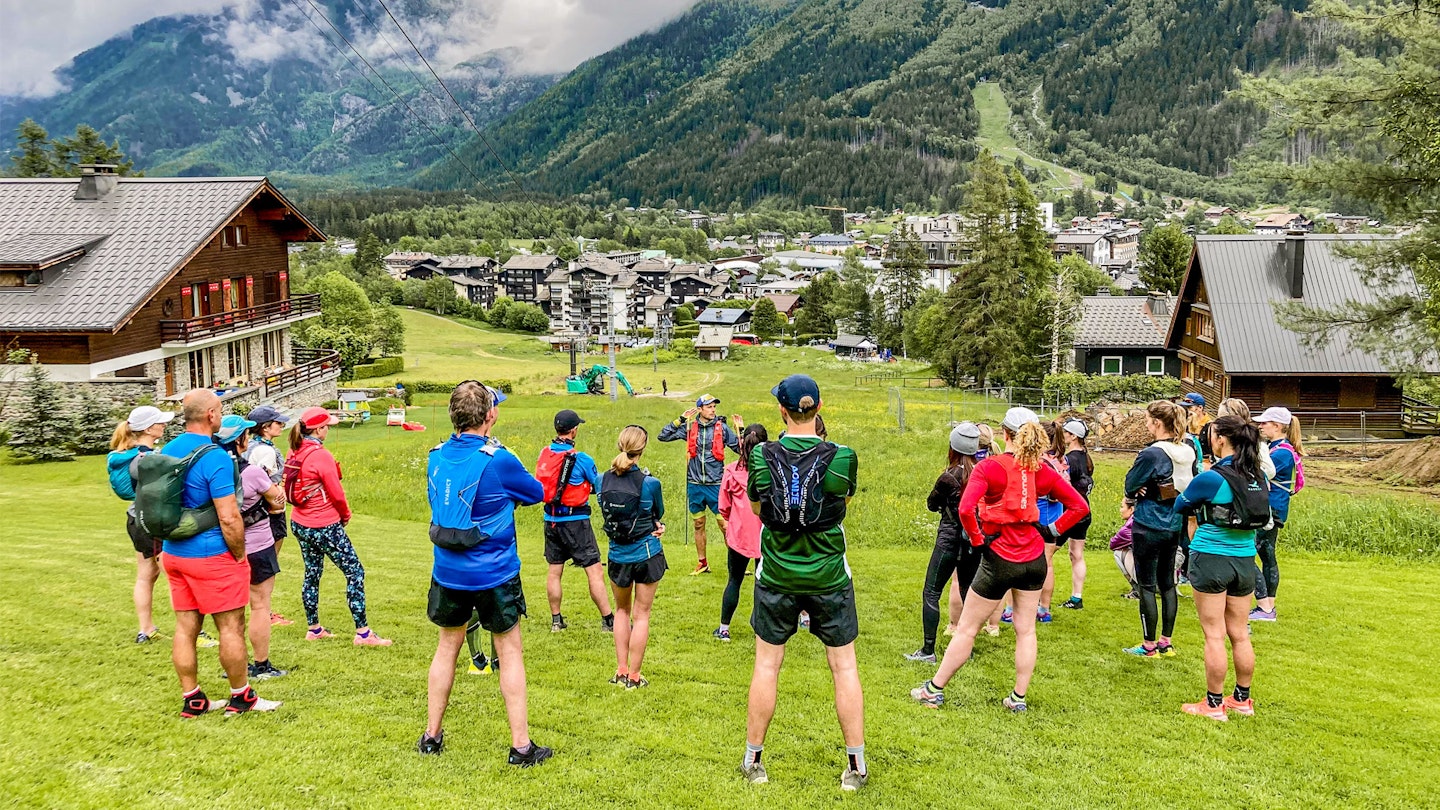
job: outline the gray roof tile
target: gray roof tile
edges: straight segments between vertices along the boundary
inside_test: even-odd
[[[1174,298],[1154,299],[1163,303],[1163,309],[1158,318],[1149,313],[1150,296],[1088,296],[1083,298],[1080,320],[1076,330],[1074,345],[1078,347],[1114,347],[1158,348],[1164,346],[1174,302]]]

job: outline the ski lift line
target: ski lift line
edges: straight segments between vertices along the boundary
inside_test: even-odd
[[[354,45],[316,5],[313,0],[304,0],[380,81],[390,93],[396,102],[400,103],[412,117],[429,131],[436,141],[475,181],[486,189],[490,194],[498,199],[498,195],[455,152],[429,123],[419,116],[379,72],[365,58]],[[291,4],[296,7],[317,30],[323,38],[338,50],[356,72],[369,83],[378,93],[380,88],[334,41],[299,4],[299,0],[290,0]]]
[[[400,63],[417,83],[419,90],[443,105],[444,99],[433,90],[428,84],[401,55],[397,48],[370,14],[361,5],[357,3],[352,7],[363,16],[376,31]]]
[[[490,153],[505,172],[517,189],[524,190],[518,178],[500,156],[492,142],[475,123],[469,113],[459,102],[423,54],[400,22],[391,11],[385,0],[376,0],[428,70],[442,89],[450,98],[467,122],[484,144]]]

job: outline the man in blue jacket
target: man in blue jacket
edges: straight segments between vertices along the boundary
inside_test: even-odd
[[[490,436],[504,395],[477,382],[467,381],[453,390],[448,411],[456,433],[429,454],[427,491],[432,512],[430,535],[435,547],[427,614],[430,620],[441,628],[437,650],[429,670],[427,727],[417,746],[421,754],[440,754],[444,745],[442,723],[454,681],[456,664],[471,614],[478,613],[481,626],[492,633],[497,653],[506,661],[499,680],[512,737],[508,763],[527,768],[551,757],[554,751],[533,742],[529,736],[526,701],[526,683],[519,621],[527,612],[521,583],[514,514],[516,505],[535,505],[543,499],[542,485],[530,475],[516,456]]]
[[[590,596],[600,613],[602,630],[613,633],[614,618],[606,591],[598,546],[591,522],[590,496],[599,490],[599,474],[592,456],[575,448],[579,426],[586,422],[572,409],[563,409],[554,416],[555,439],[541,453],[537,462],[536,477],[544,487],[544,554],[548,567],[546,588],[551,617],[551,632],[559,632],[568,628],[561,610],[563,592],[562,579],[565,563],[570,562],[583,569],[587,577]]]
[[[744,430],[744,421],[737,415],[732,416],[734,431],[717,414],[718,398],[705,394],[698,398],[695,406],[661,430],[657,438],[661,443],[686,439],[688,456],[687,475],[687,507],[693,521],[698,562],[692,574],[711,573],[706,556],[707,544],[705,509],[713,512],[723,540],[727,525],[719,513],[719,492],[725,465],[725,449],[739,452],[739,438],[736,432]]]

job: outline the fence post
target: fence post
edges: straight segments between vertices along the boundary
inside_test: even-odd
[[[902,393],[898,395],[898,407],[897,409],[899,431],[902,435],[905,431],[905,401]]]
[[[1366,425],[1366,412],[1362,410],[1360,413],[1360,419],[1362,435],[1361,437],[1362,443],[1362,460],[1368,460],[1368,431]]]

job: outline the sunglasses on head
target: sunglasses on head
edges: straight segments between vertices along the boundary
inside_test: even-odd
[[[634,428],[641,430],[645,436],[648,441],[648,430],[644,426],[636,424],[631,424],[627,425],[625,429]]]

